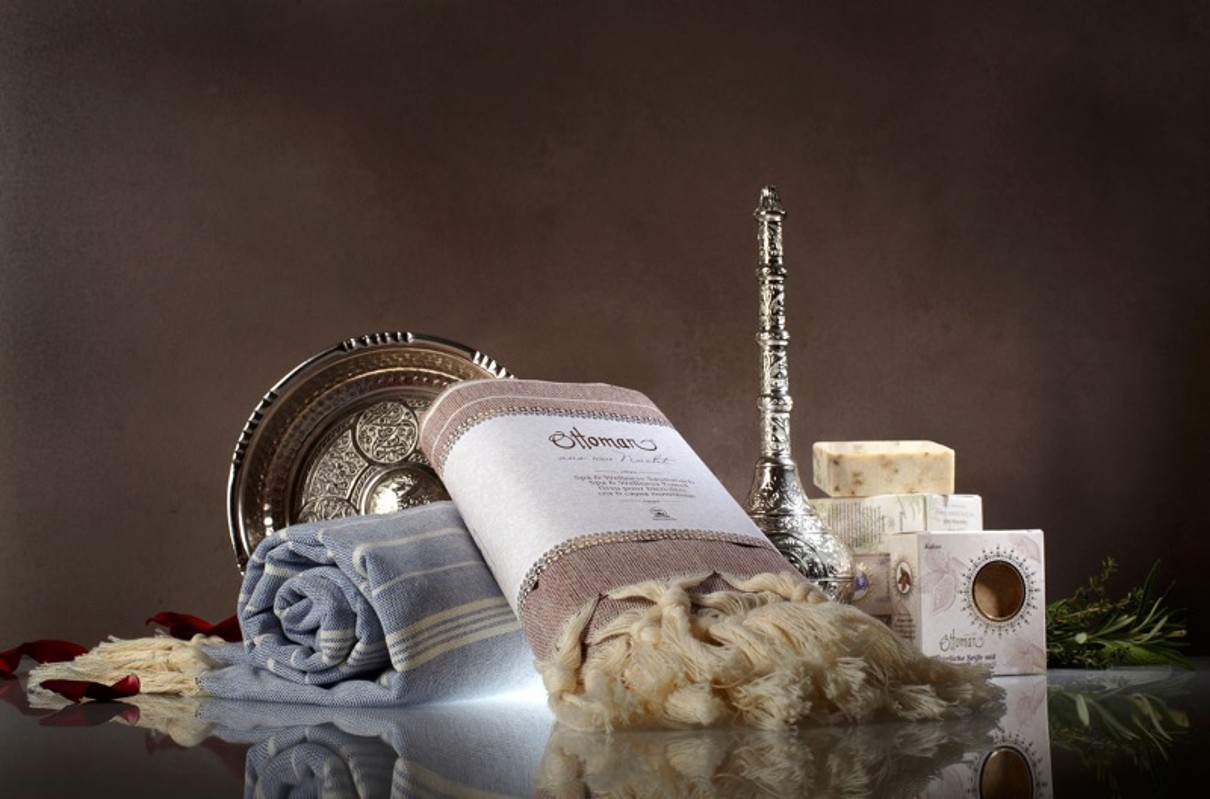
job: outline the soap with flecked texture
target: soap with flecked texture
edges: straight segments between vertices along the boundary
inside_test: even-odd
[[[815,485],[830,497],[865,497],[883,494],[902,494],[923,493],[954,494],[954,450],[932,441],[903,440],[899,441],[857,441],[815,442],[813,446],[813,475]]]

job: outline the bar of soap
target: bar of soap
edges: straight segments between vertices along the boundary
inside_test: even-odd
[[[813,475],[815,485],[830,497],[866,497],[884,494],[904,494],[925,493],[954,494],[954,450],[931,441],[845,441],[840,442],[815,442],[813,446]]]

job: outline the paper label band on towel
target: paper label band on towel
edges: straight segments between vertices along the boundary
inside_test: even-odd
[[[750,541],[755,545],[770,546],[766,537],[674,428],[654,424],[546,415],[503,415],[479,423],[462,435],[446,459],[442,478],[505,594],[517,611],[526,582],[553,552],[577,548],[599,533],[617,541],[633,532],[635,538],[714,537]]]

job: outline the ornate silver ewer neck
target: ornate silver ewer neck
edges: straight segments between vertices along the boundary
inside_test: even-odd
[[[744,509],[778,549],[802,574],[824,591],[832,599],[845,602],[852,596],[853,560],[846,546],[828,531],[808,502],[791,452],[790,413],[793,404],[789,391],[784,285],[786,272],[783,262],[782,222],[786,214],[774,186],[763,187],[754,217],[758,220],[760,328],[757,338],[761,353],[761,394],[759,402],[761,425],[761,457],[756,461],[754,481]]]

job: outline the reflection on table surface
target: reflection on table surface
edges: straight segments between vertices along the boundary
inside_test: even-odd
[[[265,703],[137,697],[129,701],[73,705],[39,692],[26,693],[23,679],[0,682],[3,796],[137,795],[423,797],[433,796],[650,797],[687,796],[1014,797],[1147,795],[1183,783],[1179,771],[1205,749],[1210,660],[1199,660],[1197,671],[1157,668],[1051,672],[1047,675],[996,679],[1005,690],[1005,702],[991,712],[943,722],[895,723],[772,731],[745,729],[615,731],[611,734],[583,733],[557,726],[539,696],[516,696],[471,703],[409,708],[338,709]]]

